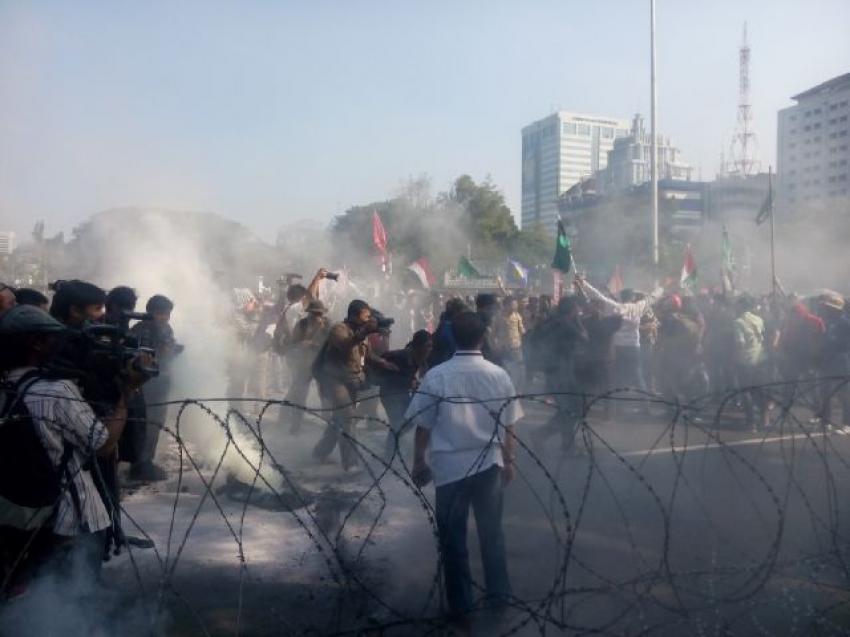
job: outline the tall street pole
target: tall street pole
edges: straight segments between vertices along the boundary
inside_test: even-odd
[[[658,196],[658,175],[657,166],[658,162],[657,153],[657,118],[656,61],[655,32],[655,0],[650,0],[651,36],[651,137],[650,157],[651,167],[650,173],[651,179],[651,204],[652,226],[652,256],[656,274],[659,266],[659,229]]]
[[[768,191],[770,230],[770,251],[771,273],[771,288],[774,299],[777,297],[777,286],[778,282],[776,274],[775,247],[775,224],[774,220],[775,214],[775,210],[772,183],[772,166],[769,166],[768,181],[769,193]]]

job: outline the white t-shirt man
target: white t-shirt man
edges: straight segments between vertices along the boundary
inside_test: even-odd
[[[458,350],[452,359],[429,370],[426,374],[404,417],[421,428],[430,431],[430,463],[435,486],[439,487],[487,470],[494,465],[503,466],[502,445],[505,435],[504,428],[511,426],[523,416],[512,381],[504,369],[484,359],[480,351]]]

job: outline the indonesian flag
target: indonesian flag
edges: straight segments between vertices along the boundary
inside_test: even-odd
[[[381,263],[382,271],[386,273],[388,270],[389,264],[387,248],[387,237],[385,229],[377,211],[373,211],[372,224],[373,243],[377,251],[381,258]]]
[[[625,286],[621,274],[621,270],[619,265],[616,265],[613,273],[608,282],[607,288],[610,293],[615,296],[619,296]]]
[[[413,272],[417,277],[424,288],[429,288],[434,284],[435,280],[429,265],[427,258],[423,257],[409,265],[407,269]]]
[[[692,250],[691,245],[687,244],[685,251],[684,259],[680,279],[680,287],[684,290],[694,291],[697,281],[697,269]]]

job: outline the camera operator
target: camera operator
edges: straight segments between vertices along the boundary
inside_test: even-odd
[[[132,396],[128,405],[128,417],[124,432],[119,442],[118,454],[119,460],[131,463],[137,463],[145,443],[147,416],[144,393],[140,390]],[[108,324],[114,325],[126,333],[129,329],[129,323],[136,306],[138,298],[135,290],[127,286],[117,286],[109,291],[106,296],[104,322]]]
[[[304,410],[309,392],[310,385],[313,379],[312,367],[317,355],[327,338],[330,327],[326,315],[326,308],[320,300],[314,298],[306,308],[307,316],[296,323],[291,335],[284,345],[283,353],[287,358],[292,374],[291,384],[285,400],[297,406],[292,410],[291,433],[296,434],[300,432],[304,416]],[[281,406],[280,415],[281,424],[288,410]]]
[[[396,365],[375,355],[368,344],[368,336],[383,329],[378,320],[372,316],[372,310],[364,300],[354,300],[349,304],[346,319],[332,327],[326,341],[314,362],[313,373],[318,382],[323,404],[332,410],[332,420],[312,452],[316,461],[325,462],[339,442],[342,465],[346,471],[357,466],[357,453],[349,437],[353,437],[356,413],[355,408],[358,393],[366,388],[365,374],[367,365],[391,371],[399,371]]]
[[[145,379],[129,366],[120,383],[118,397],[108,416],[99,419],[73,382],[51,376],[45,367],[55,355],[67,330],[62,324],[37,307],[22,304],[4,314],[0,320],[0,346],[3,352],[2,379],[6,387],[2,416],[5,421],[0,445],[0,520],[3,596],[23,585],[42,568],[58,566],[60,575],[70,576],[70,570],[80,568],[80,556],[86,568],[99,573],[104,547],[104,533],[111,525],[110,515],[94,483],[89,460],[94,455],[105,458],[113,457],[126,421],[128,399]]]
[[[130,473],[131,479],[142,481],[155,481],[166,480],[167,474],[164,469],[153,462],[160,433],[166,422],[171,381],[171,367],[174,357],[182,352],[182,346],[176,342],[170,321],[174,306],[170,299],[162,295],[153,295],[146,304],[146,312],[150,317],[136,323],[129,332],[138,338],[140,345],[154,350],[158,364],[159,374],[145,385],[144,392],[147,415],[147,423],[143,445],[137,461],[133,463]]]
[[[279,298],[275,306],[277,313],[277,320],[274,331],[273,344],[275,351],[281,353],[285,352],[287,340],[291,338],[294,326],[302,319],[307,318],[308,312],[307,308],[312,300],[319,300],[319,287],[323,279],[336,280],[338,275],[329,272],[324,268],[319,268],[309,285],[305,287],[299,283],[293,283],[286,288],[285,298]],[[290,275],[286,280],[290,280],[296,275]],[[295,312],[289,313],[294,308]]]
[[[77,379],[83,396],[98,417],[104,419],[111,417],[122,398],[122,387],[127,375],[127,365],[136,370],[152,363],[147,355],[139,355],[128,363],[115,361],[111,362],[105,367],[99,364],[94,368],[90,355],[92,345],[84,330],[93,324],[102,323],[105,315],[106,292],[95,285],[81,280],[60,281],[54,284],[55,291],[50,310],[51,315],[70,329],[58,354],[51,362],[52,367]],[[95,482],[112,521],[112,527],[107,531],[103,557],[108,558],[111,548],[117,553],[121,545],[127,541],[121,529],[117,465],[118,461],[117,449],[113,449],[109,455],[98,455]],[[145,548],[152,546],[149,541],[132,538],[133,544]]]

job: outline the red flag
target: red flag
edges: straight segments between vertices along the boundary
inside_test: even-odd
[[[613,273],[609,281],[607,286],[610,293],[615,296],[619,296],[624,287],[624,283],[621,274],[620,266],[616,265]]]
[[[423,257],[408,265],[408,269],[414,273],[425,288],[430,288],[435,282],[435,278],[431,270],[427,258]]]
[[[372,226],[373,243],[381,258],[382,270],[386,272],[388,263],[387,252],[387,237],[386,232],[380,217],[376,211],[373,211]]]
[[[680,277],[680,287],[684,290],[694,291],[697,283],[697,268],[692,249],[690,244],[687,244],[685,249],[684,260]]]

